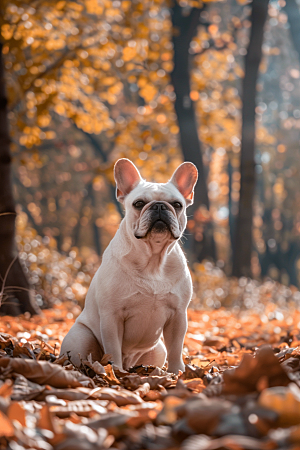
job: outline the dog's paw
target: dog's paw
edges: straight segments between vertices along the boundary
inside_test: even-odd
[[[185,370],[185,365],[181,362],[177,364],[169,364],[168,367],[167,371],[170,373],[172,373],[178,375],[178,373],[179,371],[184,372]]]

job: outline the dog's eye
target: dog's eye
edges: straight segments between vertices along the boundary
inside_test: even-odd
[[[145,205],[146,203],[143,201],[141,200],[136,201],[133,205],[134,207],[138,209],[142,209]]]
[[[179,202],[175,202],[172,204],[175,209],[181,209],[182,207],[181,203]]]

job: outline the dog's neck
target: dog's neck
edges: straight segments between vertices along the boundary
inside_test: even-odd
[[[114,255],[132,272],[138,273],[140,277],[147,276],[158,276],[160,277],[164,275],[164,268],[166,264],[168,255],[178,243],[172,239],[170,237],[169,233],[164,235],[160,233],[158,234],[151,234],[145,239],[137,239],[133,236],[130,236],[130,230],[127,230],[125,221],[123,220],[112,242],[113,250]]]
[[[162,236],[151,235],[137,245],[142,244],[142,246],[147,245],[151,251],[151,255],[147,254],[147,258],[145,258],[141,267],[141,272],[149,274],[157,274],[161,272],[166,261],[166,258],[169,247],[173,242],[168,235],[162,237]]]

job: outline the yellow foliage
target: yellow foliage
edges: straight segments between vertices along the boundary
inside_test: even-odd
[[[40,145],[43,140],[55,138],[52,121],[53,112],[88,133],[99,134],[111,151],[109,165],[119,157],[126,156],[134,161],[145,178],[155,177],[156,181],[166,181],[181,160],[178,123],[174,107],[175,96],[170,77],[173,67],[172,23],[170,13],[171,3],[167,0],[144,0],[115,2],[111,0],[41,1],[33,3],[25,0],[18,0],[18,7],[10,0],[3,0],[4,15],[1,24],[1,35],[4,42],[4,51],[9,99],[11,130],[15,133],[13,137],[20,145],[30,149]],[[235,59],[237,47],[231,29],[223,31],[219,22],[213,21],[209,28],[200,27],[190,47],[196,50],[192,62],[190,99],[195,103],[196,113],[200,116],[199,133],[205,154],[206,150],[212,155],[209,183],[218,181],[219,186],[214,198],[210,198],[213,212],[217,208],[228,203],[228,181],[223,176],[229,160],[235,169],[239,165],[241,110],[240,98],[236,88],[237,81],[243,76],[243,70]],[[103,178],[111,181],[111,167],[95,166],[92,184],[95,190],[103,191]],[[198,0],[183,0],[181,6],[202,7],[204,2]],[[274,138],[263,132],[258,139],[270,145]],[[32,181],[29,176],[23,179],[25,186],[32,186]],[[280,187],[279,200],[283,198],[285,191],[284,185]],[[72,217],[73,228],[79,219]],[[112,224],[109,229],[115,231],[116,225]]]
[[[134,48],[129,47],[125,47],[123,50],[123,60],[125,61],[129,61],[133,59],[136,55],[136,49]]]

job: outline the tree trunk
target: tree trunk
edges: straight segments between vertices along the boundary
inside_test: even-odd
[[[286,0],[285,7],[284,5],[283,9],[286,13],[287,14],[290,27],[290,32],[292,40],[294,44],[295,49],[299,56],[299,60],[300,58],[300,26],[299,28],[300,20],[300,14],[299,7],[296,1],[294,0]]]
[[[233,258],[232,275],[237,277],[244,276],[251,276],[252,233],[253,199],[255,187],[255,165],[254,160],[255,138],[255,123],[256,87],[260,62],[262,55],[263,32],[268,12],[268,6],[269,0],[253,0],[251,19],[252,24],[250,40],[246,57],[245,58],[245,75],[243,81],[242,106],[242,130],[241,153],[240,171],[241,175],[241,183],[239,205],[239,210],[236,222],[233,252]]]
[[[11,171],[10,141],[8,129],[7,110],[7,100],[5,92],[4,71],[2,57],[2,45],[0,42],[0,266],[1,284],[6,283],[4,287],[13,287],[9,293],[10,297],[6,298],[5,291],[2,284],[2,290],[0,294],[0,314],[6,314],[15,315],[29,311],[32,315],[39,312],[38,307],[34,306],[33,295],[30,290],[30,286],[17,256],[17,250],[15,242],[15,220],[16,218],[15,205],[12,192]],[[6,272],[8,277],[5,279]]]
[[[101,158],[104,163],[108,162],[107,154],[104,151],[101,145],[101,142],[92,134],[88,133],[81,129],[77,127],[75,123],[74,124],[75,128],[83,133],[89,141],[94,150],[96,155],[101,157]],[[120,203],[117,201],[116,196],[116,191],[115,186],[108,182],[108,186],[110,191],[111,198],[115,205],[117,210],[122,218],[124,217],[124,211]]]
[[[77,223],[73,231],[73,245],[79,248],[80,247],[80,243],[81,219],[84,215],[83,214],[83,210],[85,206],[85,200],[83,197],[79,213],[79,218]],[[100,257],[102,255],[101,234],[101,230],[97,226],[95,222],[95,217],[93,217],[92,222],[92,227],[94,243],[94,247],[97,253]],[[96,204],[95,193],[93,187],[93,182],[91,182],[86,186],[88,193],[88,199],[90,199],[94,214],[96,209]]]
[[[101,236],[101,232],[100,228],[96,225],[95,217],[93,217],[92,222],[93,233],[94,241],[94,245],[96,252],[99,256],[101,256],[103,252],[102,253]],[[93,188],[93,182],[91,182],[88,186],[87,191],[88,189],[88,195],[91,200],[91,202],[93,210],[94,215],[95,215],[96,207],[96,203],[95,192]]]
[[[180,132],[180,139],[183,156],[185,161],[190,161],[194,163],[198,169],[199,173],[198,182],[195,189],[195,201],[188,211],[193,214],[203,204],[209,212],[209,201],[204,168],[197,126],[195,111],[193,102],[190,97],[190,64],[189,51],[191,40],[195,36],[199,22],[200,14],[202,10],[198,8],[192,8],[189,15],[184,15],[184,9],[176,3],[172,8],[173,37],[174,53],[174,69],[171,75],[173,85],[176,96],[175,106]],[[188,236],[187,246],[198,261],[208,257],[215,259],[215,247],[212,224],[210,222],[204,225],[203,241],[197,242],[192,236]]]

